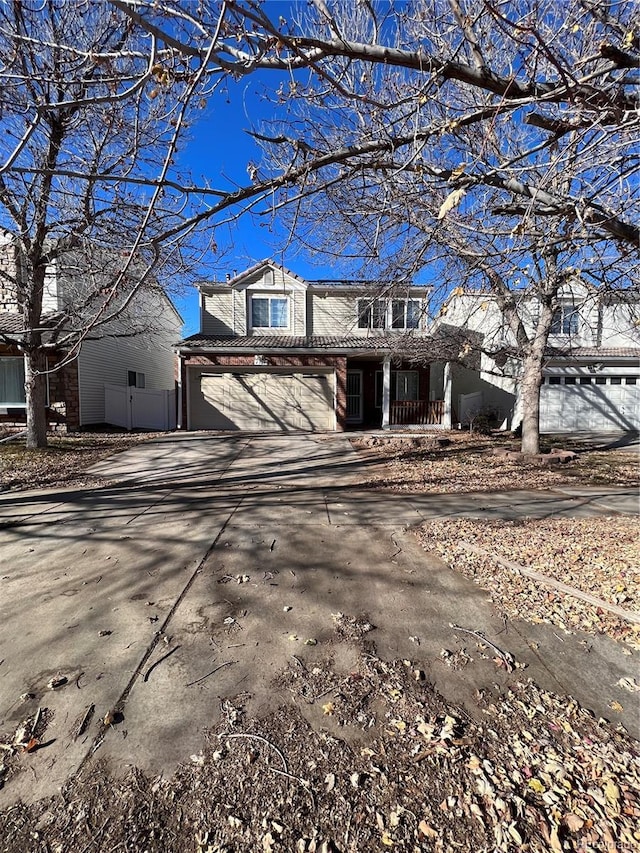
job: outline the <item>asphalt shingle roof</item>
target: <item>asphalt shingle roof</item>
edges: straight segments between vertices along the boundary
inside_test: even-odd
[[[211,335],[194,334],[179,343],[180,347],[224,350],[239,349],[266,349],[279,351],[295,349],[358,350],[396,350],[399,345],[405,348],[419,349],[433,339],[425,336],[403,335],[342,336],[279,336],[275,335],[222,337]]]
[[[24,330],[24,321],[21,314],[14,312],[0,312],[0,333],[10,333],[14,334]]]
[[[633,358],[640,359],[640,347],[636,348],[610,347],[567,347],[566,349],[555,347],[548,347],[545,352],[551,356],[574,358]]]

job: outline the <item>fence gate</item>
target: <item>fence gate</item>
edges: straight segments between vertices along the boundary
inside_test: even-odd
[[[173,390],[157,390],[137,388],[133,386],[125,387],[105,384],[105,422],[109,424],[127,429],[171,430],[176,428],[176,415],[175,394]]]

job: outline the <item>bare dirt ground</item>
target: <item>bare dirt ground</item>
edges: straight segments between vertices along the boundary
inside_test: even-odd
[[[148,778],[136,769],[95,767],[67,785],[57,797],[31,805],[18,804],[0,812],[0,852],[77,853],[122,851],[160,853],[256,853],[313,853],[382,851],[507,851],[599,853],[640,848],[640,746],[614,724],[596,719],[572,699],[541,690],[517,672],[510,691],[478,693],[474,715],[450,703],[433,690],[415,661],[381,661],[370,638],[366,613],[336,618],[335,635],[312,668],[295,656],[275,682],[291,694],[291,703],[259,719],[245,714],[246,694],[220,700],[221,721],[204,736],[202,751],[188,757],[173,778]],[[444,560],[480,583],[508,616],[552,621],[560,630],[603,631],[620,640],[634,656],[634,635],[628,625],[535,584],[491,560],[457,549],[460,539],[549,574],[625,608],[638,609],[637,539],[631,518],[595,520],[552,519],[495,527],[471,521],[434,522],[419,531],[426,547],[439,550]],[[563,482],[637,482],[637,465],[623,453],[580,459],[567,468],[531,469],[485,456],[491,440],[464,437],[444,453],[407,444],[398,449],[366,447],[367,454],[380,453],[380,467],[368,468],[370,487],[442,491],[476,491],[511,487],[543,488]],[[47,721],[28,718],[19,731],[0,736],[0,786],[5,762],[20,761],[25,773],[36,773],[37,741]],[[493,650],[477,636],[465,655],[442,652],[442,666],[463,668],[472,655],[493,657]],[[53,453],[44,478],[57,482],[55,462],[65,457]],[[632,676],[624,686],[636,703],[638,686]],[[335,663],[346,658],[353,662],[347,672]],[[81,478],[82,450],[74,476]]]

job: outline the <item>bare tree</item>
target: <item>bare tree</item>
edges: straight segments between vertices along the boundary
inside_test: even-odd
[[[140,289],[151,289],[181,266],[184,248],[163,236],[184,219],[185,194],[172,192],[169,179],[178,139],[196,94],[202,94],[198,73],[175,62],[157,43],[126,17],[102,3],[24,0],[0,4],[0,222],[3,262],[0,266],[4,297],[21,316],[21,326],[1,336],[0,341],[24,351],[28,447],[46,445],[45,380],[48,352],[61,349],[72,358],[85,338],[106,333],[136,335],[141,324],[132,324],[130,306]],[[52,290],[58,291],[56,302],[50,300]]]
[[[3,124],[10,130],[2,139],[0,174],[1,225],[14,236],[22,262],[20,303],[25,317],[24,345],[30,360],[27,382],[32,424],[41,399],[42,292],[45,269],[68,249],[80,245],[125,246],[129,256],[107,293],[121,302],[106,300],[83,327],[87,333],[106,316],[110,305],[127,304],[125,279],[144,281],[144,272],[195,228],[251,208],[272,215],[289,208],[298,238],[304,239],[305,216],[323,214],[329,231],[333,214],[349,214],[341,249],[409,274],[430,264],[443,269],[472,268],[469,284],[481,281],[509,301],[514,292],[512,271],[526,258],[541,268],[536,280],[548,282],[540,258],[559,282],[574,268],[584,272],[585,258],[595,257],[594,268],[624,271],[638,244],[636,167],[638,38],[631,3],[562,2],[542,0],[494,4],[487,0],[417,0],[413,3],[330,3],[314,0],[309,15],[292,3],[290,20],[270,20],[271,5],[254,0],[201,0],[197,6],[177,0],[110,0],[109,4],[18,1],[2,7],[0,33]],[[250,165],[251,185],[233,188],[198,187],[176,175],[173,162],[180,132],[195,101],[233,77],[270,70],[272,98],[288,111],[286,124],[259,132],[268,156],[262,164]],[[492,261],[499,254],[507,259],[497,276]],[[548,234],[562,234],[562,246],[553,246]],[[29,435],[33,444],[42,440],[41,428]],[[481,264],[487,238],[493,248]],[[551,311],[554,293],[544,293]]]
[[[640,231],[619,201],[616,182],[630,178],[637,162],[631,147],[638,125],[637,67],[639,62],[636,5],[628,0],[612,4],[583,0],[532,0],[494,4],[488,0],[415,0],[411,2],[329,2],[314,0],[307,5],[291,3],[289,19],[270,17],[271,7],[260,0],[201,0],[195,8],[178,0],[109,0],[134,21],[192,62],[207,63],[210,75],[230,74],[237,78],[261,71],[275,72],[278,100],[289,107],[292,128],[296,103],[316,110],[315,118],[323,125],[342,104],[351,104],[352,122],[343,122],[342,145],[321,148],[301,134],[281,134],[278,141],[291,146],[289,170],[279,175],[283,184],[320,169],[336,166],[353,156],[372,157],[402,151],[422,154],[423,166],[454,189],[486,186],[502,190],[523,207],[536,206],[636,246]],[[611,133],[623,135],[629,145],[615,165],[615,174],[582,195],[574,185],[559,196],[543,184],[529,183],[518,175],[518,166],[539,149],[572,132],[588,136],[592,147]],[[439,156],[449,148],[457,153],[459,132],[477,124],[489,135],[504,133],[505,126],[528,127],[515,162],[492,161],[481,151],[465,152],[465,170]],[[362,133],[366,119],[376,115],[384,125],[384,134]],[[437,156],[425,156],[432,147]]]
[[[215,67],[240,76],[259,70],[276,72],[270,96],[286,113],[285,120],[262,127],[255,135],[264,147],[265,159],[251,170],[255,186],[273,185],[269,215],[287,215],[294,240],[311,248],[361,260],[401,280],[430,265],[443,284],[486,289],[499,303],[522,364],[521,383],[524,395],[523,451],[534,454],[539,448],[539,392],[545,348],[561,290],[571,278],[588,279],[594,287],[631,287],[640,234],[638,227],[637,143],[640,117],[637,93],[639,46],[633,3],[558,2],[554,0],[494,3],[489,0],[417,0],[411,4],[312,2],[308,15],[294,5],[291,20],[270,20],[269,7],[253,0],[229,0],[227,4],[200,5],[197,25],[182,14],[175,43],[201,59],[207,44]],[[136,4],[137,20],[157,35],[167,14],[176,22],[182,3]],[[222,7],[223,21],[217,42],[211,38],[211,25]],[[120,8],[131,7],[125,0],[113,0]],[[537,305],[533,323],[529,306]]]

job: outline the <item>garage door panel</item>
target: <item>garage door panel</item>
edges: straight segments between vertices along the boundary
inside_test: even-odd
[[[195,372],[190,378],[189,385],[190,427],[195,428],[234,429],[238,428],[227,413],[227,393],[226,389],[227,379],[226,375],[204,375]],[[211,423],[215,426],[207,426]]]
[[[640,428],[640,386],[623,384],[553,385],[544,384],[541,388],[540,424],[542,432],[551,432],[636,430]]]
[[[333,396],[332,377],[326,376],[319,376],[309,377],[304,375],[300,378],[302,407],[305,418],[309,423],[308,429],[328,430],[334,427],[333,409]]]
[[[286,430],[330,430],[334,428],[334,381],[332,373],[276,373],[245,371],[236,371],[232,373],[209,374],[205,373],[191,377],[190,395],[191,427],[197,429]]]

